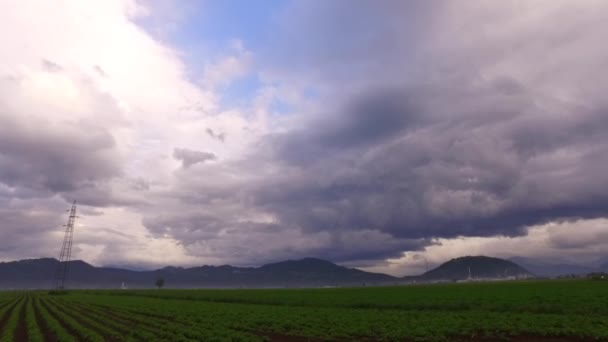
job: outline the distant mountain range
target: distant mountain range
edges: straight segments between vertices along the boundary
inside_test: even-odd
[[[124,283],[130,288],[153,288],[158,277],[164,278],[166,287],[179,288],[230,287],[289,287],[352,286],[388,284],[398,282],[400,278],[343,267],[321,259],[306,258],[299,260],[292,260],[264,265],[260,267],[206,266],[187,268],[169,266],[161,269],[150,271],[136,271],[106,267],[95,267],[82,261],[71,261],[69,269],[69,288],[118,288]],[[45,258],[0,263],[0,288],[49,288],[59,262],[55,259]]]
[[[453,281],[484,279],[499,279],[528,278],[538,274],[546,274],[541,266],[533,265],[529,269],[526,263],[523,267],[513,261],[482,256],[468,256],[451,260],[419,276],[396,277],[379,273],[373,273],[337,265],[329,261],[313,258],[286,261],[268,264],[258,267],[206,266],[186,268],[169,266],[158,270],[144,271],[130,270],[112,267],[96,267],[81,261],[72,261],[70,265],[69,288],[119,288],[123,283],[130,288],[153,288],[158,277],[163,277],[167,288],[226,288],[295,287],[349,286],[390,285],[414,282]],[[20,288],[41,289],[50,288],[55,271],[60,262],[55,259],[43,258],[0,263],[0,289]]]
[[[522,266],[533,273],[539,276],[552,277],[567,275],[582,275],[594,272],[608,272],[608,262],[603,263],[598,267],[578,265],[560,262],[552,263],[521,257],[514,257],[509,259],[509,260]]]

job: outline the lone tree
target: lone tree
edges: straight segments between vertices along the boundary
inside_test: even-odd
[[[165,281],[163,277],[159,277],[159,279],[158,277],[155,283],[156,287],[159,289],[163,287],[165,283]]]

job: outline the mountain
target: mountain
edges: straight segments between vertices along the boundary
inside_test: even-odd
[[[309,258],[299,260],[291,260],[264,265],[260,267],[236,267],[228,265],[185,268],[171,266],[151,271],[137,271],[108,267],[95,267],[82,261],[71,261],[68,282],[70,288],[118,288],[124,283],[131,288],[153,288],[157,277],[163,277],[168,288],[241,287],[301,287],[373,285],[392,284],[400,279],[384,274],[372,273],[337,265],[325,260]],[[55,259],[43,258],[0,263],[0,288],[50,288],[54,274],[60,262]]]
[[[597,270],[593,267],[584,266],[565,263],[551,263],[520,257],[514,257],[509,259],[509,260],[522,266],[531,272],[539,276],[554,277],[562,275],[571,275],[569,274],[581,275],[588,274]]]
[[[420,276],[420,278],[427,281],[448,280],[487,279],[531,278],[534,275],[522,267],[510,261],[502,259],[484,256],[467,256],[454,259],[442,264],[436,268],[427,272]]]
[[[356,269],[343,267],[322,259],[309,258],[298,260],[291,260],[265,265],[259,268],[259,271],[263,273],[268,279],[272,279],[296,282],[303,281],[317,283],[326,282],[341,283],[345,282],[358,285],[368,283],[389,282],[397,280],[397,278],[383,274],[366,272]]]

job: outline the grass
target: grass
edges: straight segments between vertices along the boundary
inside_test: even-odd
[[[284,336],[294,336],[318,340],[337,341],[445,341],[457,338],[463,339],[482,338],[519,339],[523,336],[547,336],[572,340],[608,340],[608,284],[601,282],[570,280],[566,281],[540,281],[423,285],[399,287],[307,289],[229,290],[140,290],[72,291],[69,296],[51,296],[44,292],[0,294],[0,313],[8,314],[10,306],[17,304],[4,324],[13,332],[22,328],[31,330],[30,336],[51,336],[58,340],[127,341],[262,341]],[[26,320],[13,318],[24,308]],[[45,321],[42,326],[33,319],[36,313]]]

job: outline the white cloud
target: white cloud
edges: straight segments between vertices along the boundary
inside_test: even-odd
[[[441,99],[444,89],[438,90],[429,112],[474,112],[497,108],[512,110],[523,117],[533,111],[551,114],[512,128],[551,126],[551,132],[562,130],[555,117],[574,124],[584,109],[606,106],[606,79],[601,73],[608,65],[600,23],[605,16],[605,2],[523,1],[479,4],[449,3],[433,13],[433,23],[403,20],[396,8],[369,7],[382,21],[378,35],[358,35],[360,13],[343,17],[330,15],[318,26],[310,26],[321,4],[307,14],[305,1],[294,11],[303,26],[278,31],[297,34],[281,46],[272,46],[290,52],[257,71],[258,51],[249,51],[240,40],[229,42],[229,51],[204,57],[202,74],[188,75],[180,52],[164,41],[185,14],[179,4],[162,0],[141,3],[134,0],[58,1],[24,1],[0,2],[0,141],[0,203],[13,220],[2,233],[14,233],[31,222],[29,230],[47,237],[42,243],[25,237],[22,247],[47,252],[62,239],[58,227],[61,197],[83,201],[85,211],[77,233],[77,257],[98,263],[181,264],[259,261],[317,252],[325,256],[372,262],[425,242],[396,236],[401,225],[391,223],[391,215],[406,215],[407,206],[398,207],[404,186],[387,198],[391,172],[407,177],[406,158],[383,164],[381,156],[410,153],[416,161],[435,156],[446,165],[419,169],[428,185],[428,213],[413,210],[411,216],[431,214],[447,219],[461,215],[491,215],[530,195],[525,191],[537,184],[540,190],[565,187],[561,193],[552,197],[539,190],[537,200],[551,198],[556,204],[575,193],[585,199],[601,190],[582,187],[578,180],[597,163],[583,164],[581,154],[602,153],[569,146],[537,155],[521,168],[509,140],[517,137],[494,135],[483,126],[471,134],[450,135],[449,130],[430,127],[395,140],[395,148],[379,144],[356,151],[356,159],[341,151],[325,159],[345,164],[321,164],[325,148],[316,140],[351,139],[350,133],[365,135],[367,128],[384,130],[371,119],[357,125],[340,126],[339,110],[355,92],[373,86],[407,85],[424,88],[435,83],[463,91]],[[605,221],[589,220],[532,227],[527,236],[441,239],[421,253],[432,265],[463,254],[520,255],[544,257],[559,253],[574,260],[588,259],[606,249]],[[220,92],[246,75],[256,75],[262,84],[249,105],[223,107]],[[512,202],[476,195],[468,187],[485,179],[504,192],[500,181],[524,172],[520,186],[506,189],[517,193]],[[469,176],[460,191],[440,186],[455,173],[451,163],[464,151],[463,164],[483,159],[479,176],[469,164],[457,170]],[[312,148],[310,164],[296,167],[268,156],[270,149],[284,147],[289,157]],[[409,255],[374,269],[395,273],[424,268],[424,260]],[[377,188],[363,168],[365,161],[388,183]],[[19,246],[0,241],[0,258],[30,254],[15,254]],[[294,115],[285,118],[272,110],[278,100],[291,106]],[[287,146],[264,146],[268,141],[280,145],[282,140],[259,139],[272,132],[294,142]],[[147,17],[159,31],[151,34],[133,22]],[[348,192],[349,181],[378,194],[368,199],[363,192]],[[306,128],[323,133],[335,117],[336,128],[325,136],[306,136]],[[292,222],[304,217],[313,221],[309,231]],[[307,208],[306,198],[330,199],[329,206],[316,201]],[[370,207],[348,211],[352,199]],[[527,88],[526,96],[509,96],[518,87]],[[103,207],[102,214],[93,212],[85,205]],[[381,140],[383,134],[371,135],[371,141]],[[498,88],[504,95],[487,94]],[[449,102],[450,108],[441,108],[442,100]],[[444,145],[455,151],[440,153]],[[341,13],[338,1],[330,5]],[[365,220],[365,227],[351,228]],[[329,115],[332,120],[316,120]]]
[[[96,180],[86,173],[77,187],[64,193],[65,197],[77,197],[84,204],[109,206],[102,215],[91,217],[83,214],[86,229],[82,236],[88,236],[76,256],[101,263],[123,257],[125,261],[167,263],[180,263],[188,260],[181,246],[164,238],[153,238],[146,234],[137,213],[137,207],[148,203],[148,192],[168,185],[177,162],[170,157],[175,146],[200,147],[206,143],[197,138],[205,134],[191,131],[189,123],[204,120],[217,110],[216,95],[189,82],[182,62],[177,51],[153,38],[131,21],[137,16],[146,15],[148,11],[137,2],[129,0],[109,0],[89,1],[67,0],[59,2],[33,1],[3,2],[0,6],[0,104],[0,122],[18,124],[21,130],[14,134],[23,138],[4,142],[22,150],[7,154],[6,148],[0,149],[0,157],[14,164],[15,157],[24,160],[23,168],[31,165],[30,152],[48,149],[56,152],[47,163],[55,166],[61,158],[68,171],[83,166],[91,161],[89,145],[81,145],[95,132],[108,135],[110,139],[100,165],[115,170]],[[6,207],[16,212],[45,205],[39,202],[15,206],[15,199],[8,198]],[[28,176],[37,177],[53,170],[31,170]],[[59,234],[45,241],[48,246],[58,246]],[[112,234],[112,230],[127,234],[128,239]],[[103,238],[91,233],[105,228]],[[222,128],[229,129],[235,124],[227,121]],[[230,131],[236,141],[240,132]],[[103,247],[94,247],[96,238]],[[27,134],[34,136],[25,144]],[[19,185],[10,192],[21,191]],[[48,231],[55,230],[56,226],[49,226]],[[45,142],[40,136],[49,136]],[[60,138],[62,146],[55,143]]]
[[[423,251],[406,253],[400,258],[388,260],[385,264],[366,268],[371,271],[384,272],[400,276],[421,274],[426,271],[427,266],[431,269],[453,258],[469,255],[482,255],[505,258],[525,256],[541,262],[554,263],[592,264],[598,260],[608,248],[608,219],[590,219],[560,222],[556,222],[530,227],[526,236],[510,237],[465,237],[450,239],[437,239],[434,245],[429,246]]]
[[[204,87],[212,89],[224,87],[249,73],[253,63],[253,54],[242,46],[242,42],[238,41],[232,41],[230,54],[219,58],[215,61],[206,63],[204,66],[202,83]]]

